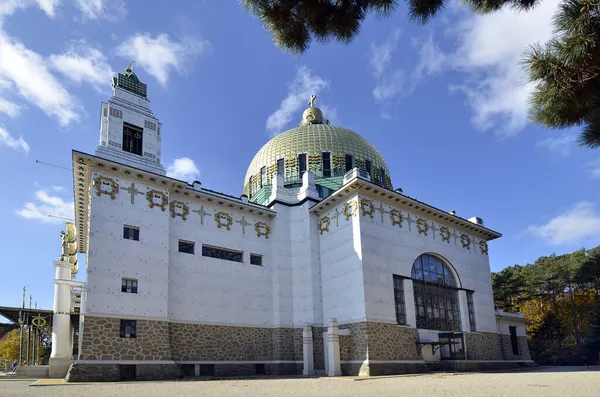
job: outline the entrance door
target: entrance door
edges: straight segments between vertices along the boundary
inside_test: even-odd
[[[440,333],[439,336],[440,350],[441,360],[465,360],[464,344],[463,333]]]

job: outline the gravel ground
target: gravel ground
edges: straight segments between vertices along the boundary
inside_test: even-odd
[[[587,369],[577,367],[563,368],[553,367],[524,372],[452,374],[447,373],[383,378],[355,381],[348,378],[278,379],[233,380],[223,381],[185,381],[87,384],[75,384],[51,386],[29,387],[32,381],[8,380],[0,381],[0,397],[27,396],[58,396],[62,397],[81,396],[141,396],[145,397],[164,396],[224,396],[228,397],[249,396],[296,396],[300,397],[327,396],[375,396],[380,397],[393,396],[428,397],[459,396],[463,397],[496,396],[527,396],[596,397],[600,396],[600,367]]]

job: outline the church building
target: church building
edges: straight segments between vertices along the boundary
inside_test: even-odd
[[[113,96],[100,107],[100,143],[94,154],[73,150],[72,157],[78,251],[86,256],[86,282],[81,294],[79,340],[71,341],[77,352],[68,371],[67,381],[175,378],[185,376],[310,375],[378,375],[443,370],[470,370],[533,365],[528,351],[523,315],[495,311],[490,274],[488,241],[501,237],[478,217],[466,219],[408,196],[393,186],[392,174],[380,152],[365,138],[352,130],[330,124],[311,98],[297,127],[283,132],[266,143],[252,159],[237,196],[214,192],[197,181],[190,183],[168,177],[161,162],[161,141],[174,136],[151,111],[146,88],[130,66],[112,80]]]

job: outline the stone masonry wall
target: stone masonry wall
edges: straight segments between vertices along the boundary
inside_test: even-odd
[[[169,340],[169,327],[167,321],[137,320],[136,329],[136,338],[120,338],[120,319],[100,317],[85,316],[85,320],[82,335],[81,348],[79,360],[172,360]]]
[[[502,350],[501,336],[497,333],[489,333],[480,332],[476,333],[466,333],[467,357],[470,360],[503,360],[504,356]]]
[[[169,333],[173,359],[177,361],[244,361],[277,360],[295,361],[302,360],[302,329],[264,328],[173,323],[169,323]]]
[[[511,339],[510,335],[505,335],[501,335],[502,347],[504,355],[504,359],[509,360],[529,360],[531,359],[527,340],[527,336],[518,336],[519,355],[514,355],[513,353]]]
[[[368,358],[371,360],[423,360],[422,356],[418,352],[416,346],[418,339],[418,330],[415,328],[405,327],[387,323],[368,322]]]
[[[324,347],[323,334],[327,328],[323,327],[313,327],[313,351],[314,369],[318,371],[319,370],[325,370],[324,353]],[[341,337],[340,339],[340,345],[342,344]]]

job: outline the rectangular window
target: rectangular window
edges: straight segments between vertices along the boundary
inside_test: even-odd
[[[123,238],[126,239],[139,241],[139,228],[131,226],[124,226]]]
[[[302,176],[307,169],[307,159],[306,154],[299,154],[298,156],[299,172],[300,176]]]
[[[143,131],[140,127],[124,122],[123,125],[123,143],[122,147],[124,151],[132,153],[138,155],[142,156],[142,151]]]
[[[469,291],[467,291],[467,298],[468,308],[470,327],[470,331],[475,332],[476,330],[476,323],[474,305],[473,296],[473,292]]]
[[[124,278],[122,278],[122,283],[121,292],[130,293],[136,293],[137,295],[137,290],[138,282],[136,279]]]
[[[380,168],[380,184],[381,186],[385,186],[386,180],[386,176],[384,168]]]
[[[261,188],[266,185],[266,167],[262,167],[260,171],[261,175],[261,177],[260,184]]]
[[[107,109],[105,106],[103,109],[103,116],[106,117],[107,117],[108,114]]]
[[[323,152],[322,155],[322,163],[323,177],[330,177],[331,175],[331,156],[329,152]]]
[[[194,254],[195,243],[181,240],[179,240],[178,245],[178,251],[183,253]]]
[[[277,174],[283,176],[284,176],[285,170],[284,172],[285,165],[285,161],[283,158],[277,160]]]
[[[230,250],[228,249],[208,246],[202,245],[202,256],[209,257],[226,260],[243,263],[243,252]]]
[[[366,160],[365,163],[366,172],[368,173],[370,178],[371,178],[371,181],[373,181],[372,168],[372,164],[370,160]]]
[[[252,197],[253,193],[253,188],[252,184],[253,182],[253,178],[251,175],[249,178],[249,197]]]
[[[123,115],[122,111],[118,109],[111,107],[110,108],[110,115],[114,117],[122,119]]]
[[[518,355],[520,354],[518,340],[517,334],[517,330],[516,326],[509,326],[510,337],[511,339],[511,343],[513,355]]]
[[[262,266],[262,255],[252,254],[250,256],[250,263],[251,265]]]
[[[136,320],[120,320],[120,337],[123,338],[136,338]]]
[[[354,163],[353,155],[349,154],[346,154],[345,157],[345,168],[346,172],[347,172],[353,169]]]
[[[145,121],[145,128],[151,130],[155,131],[156,129],[156,123],[146,120]]]
[[[404,278],[395,275],[393,276],[395,305],[396,313],[397,323],[402,325],[406,325],[405,297],[404,294],[404,285],[403,287]]]

